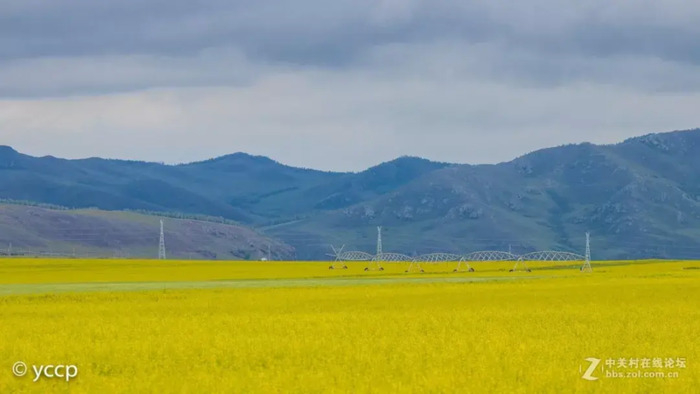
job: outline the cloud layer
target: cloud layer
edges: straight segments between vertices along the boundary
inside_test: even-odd
[[[699,6],[692,2],[531,0],[527,2],[415,0],[293,1],[163,1],[11,0],[0,3],[0,142],[30,153],[72,157],[101,156],[174,162],[187,161],[238,151],[264,154],[290,164],[326,169],[358,170],[399,155],[412,154],[437,160],[474,163],[502,161],[540,147],[580,141],[611,142],[647,132],[697,127],[700,86]]]

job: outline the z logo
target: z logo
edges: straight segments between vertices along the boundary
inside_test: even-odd
[[[600,379],[597,377],[592,376],[593,372],[595,371],[601,360],[596,358],[587,358],[584,360],[590,362],[590,366],[588,368],[582,376],[582,378],[586,380],[593,381]]]

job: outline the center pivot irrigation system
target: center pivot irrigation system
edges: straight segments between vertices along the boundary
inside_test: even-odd
[[[462,255],[449,253],[436,253],[426,254],[414,257],[399,253],[385,253],[382,249],[381,227],[377,227],[378,234],[377,243],[377,251],[374,255],[361,251],[345,251],[344,247],[338,248],[331,246],[333,253],[328,255],[335,258],[329,269],[347,269],[346,261],[368,261],[365,271],[384,271],[383,263],[401,262],[410,264],[405,272],[424,272],[421,264],[456,262],[457,266],[453,272],[475,272],[474,268],[468,263],[472,262],[493,261],[514,261],[514,266],[509,272],[523,271],[530,272],[526,262],[531,261],[583,261],[580,272],[592,272],[590,246],[590,234],[586,232],[586,248],[585,255],[561,251],[540,251],[519,255],[502,251],[478,251]]]

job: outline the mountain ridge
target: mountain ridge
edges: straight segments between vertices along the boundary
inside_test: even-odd
[[[236,153],[193,163],[174,165],[95,158],[72,160],[22,155],[9,147],[0,147],[0,198],[35,201],[72,207],[94,207],[111,210],[174,211],[224,217],[251,227],[270,228],[269,234],[295,246],[299,258],[322,258],[329,243],[345,243],[372,250],[374,225],[391,227],[397,252],[418,253],[440,249],[454,252],[460,249],[519,247],[524,250],[555,247],[572,249],[580,247],[581,234],[589,230],[604,241],[604,258],[643,257],[643,253],[664,257],[675,257],[658,245],[673,241],[684,242],[686,251],[700,254],[700,243],[697,238],[700,219],[700,129],[662,133],[652,133],[608,145],[570,144],[535,151],[498,164],[452,164],[405,156],[356,172],[332,172],[286,166],[267,157]],[[635,250],[629,242],[648,245],[645,250]],[[477,239],[506,240],[510,242],[482,242]]]
[[[407,158],[408,159],[418,159],[431,162],[455,165],[470,165],[474,166],[489,165],[496,165],[513,161],[533,153],[569,146],[590,145],[602,147],[609,146],[615,146],[632,142],[646,142],[652,144],[656,144],[659,138],[668,135],[675,135],[692,134],[698,131],[698,128],[659,132],[654,132],[627,138],[619,142],[603,144],[595,144],[588,142],[569,143],[537,149],[517,156],[510,160],[497,163],[453,163],[436,161],[418,156],[408,155],[402,155],[394,159],[373,165],[372,165],[361,171],[334,171],[295,166],[282,163],[268,156],[262,155],[252,154],[240,151],[204,159],[181,163],[166,163],[154,161],[113,158],[104,158],[95,156],[71,159],[58,157],[51,155],[37,156],[21,153],[9,145],[0,144],[0,155],[5,151],[7,151],[31,158],[50,158],[69,161],[102,160],[107,161],[114,161],[126,163],[132,163],[151,164],[176,167],[180,166],[184,166],[222,160],[230,158],[246,157],[252,159],[261,159],[272,162],[281,166],[298,169],[315,171],[319,172],[342,173],[359,173],[386,163]]]

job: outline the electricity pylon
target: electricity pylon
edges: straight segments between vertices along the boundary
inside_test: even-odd
[[[383,254],[382,241],[382,227],[378,225],[377,229],[378,233],[377,234],[377,250],[375,258],[368,262],[368,265],[365,269],[365,271],[372,271],[376,270],[383,271],[384,269],[381,264],[382,254]]]
[[[166,259],[165,241],[164,232],[164,227],[163,220],[160,220],[160,233],[159,246],[158,259],[162,260]]]
[[[586,244],[585,261],[583,265],[580,270],[582,271],[580,272],[592,272],[591,260],[590,239],[590,233],[586,231]]]

